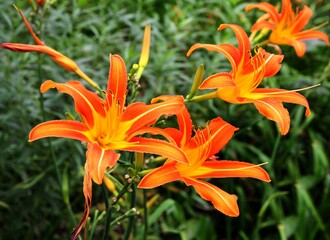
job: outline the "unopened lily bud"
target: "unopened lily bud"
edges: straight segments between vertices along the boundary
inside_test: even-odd
[[[195,75],[194,79],[193,84],[189,93],[187,97],[186,96],[187,100],[189,100],[195,96],[197,94],[199,87],[201,84],[203,80],[204,70],[204,66],[202,63],[198,68]]]
[[[142,45],[142,49],[139,62],[139,64],[138,62],[139,68],[137,72],[137,78],[139,79],[141,76],[144,69],[147,65],[149,57],[150,45],[151,27],[149,23],[145,28],[144,33],[143,41]]]

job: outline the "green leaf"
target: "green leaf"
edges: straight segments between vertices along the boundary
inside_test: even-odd
[[[159,205],[149,217],[148,221],[148,225],[150,226],[155,223],[158,218],[159,220],[159,218],[164,212],[169,210],[170,209],[174,207],[175,203],[176,202],[172,199],[167,199]]]
[[[2,201],[0,201],[0,207],[8,209],[10,209],[10,206],[6,203]]]
[[[295,232],[297,228],[298,224],[298,217],[295,215],[291,215],[287,217],[282,221],[281,220],[281,225],[284,226],[285,234],[286,238],[290,238]]]
[[[69,201],[69,185],[68,178],[67,169],[66,167],[63,173],[62,180],[62,193],[64,202],[68,205],[70,204]]]
[[[288,194],[288,192],[283,192],[284,191],[280,192],[276,192],[270,195],[263,204],[258,214],[258,218],[263,218],[263,217],[265,213],[265,212],[271,203],[276,199],[283,196]]]
[[[26,189],[30,188],[40,181],[45,175],[46,174],[45,172],[41,172],[41,173],[35,176],[31,177],[24,181],[19,183],[14,186],[15,189]]]
[[[298,183],[296,186],[297,192],[298,194],[304,202],[306,206],[311,213],[314,218],[318,224],[318,225],[320,228],[320,229],[324,230],[325,228],[323,221],[314,205],[313,201],[308,192],[304,189],[302,185]]]

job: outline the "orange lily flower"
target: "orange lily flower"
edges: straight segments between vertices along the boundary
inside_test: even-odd
[[[315,31],[320,27],[316,27],[303,31],[304,28],[308,23],[313,13],[309,7],[305,5],[303,7],[300,11],[293,11],[291,1],[289,0],[282,0],[282,8],[280,14],[274,6],[269,3],[265,2],[255,4],[251,4],[246,7],[246,11],[250,11],[251,9],[256,8],[266,12],[266,14],[262,16],[260,21],[258,21],[252,26],[251,31],[257,31],[263,29],[270,29],[271,33],[269,37],[269,42],[275,44],[280,44],[293,46],[295,50],[297,55],[300,57],[304,55],[306,50],[306,45],[302,40],[314,39],[314,38],[322,40],[328,45],[329,41],[328,37],[325,33],[320,31]]]
[[[37,44],[37,45],[24,44],[16,43],[0,43],[0,47],[2,48],[20,52],[39,52],[47,54],[50,57],[58,64],[68,71],[74,72],[87,81],[90,85],[100,90],[99,86],[84,73],[80,69],[76,63],[71,59],[60,53],[52,48],[45,45],[37,36],[33,31],[32,28],[27,20],[21,10],[19,10],[14,4],[14,6],[21,16],[28,30]]]
[[[163,166],[157,168],[143,177],[138,186],[140,188],[153,188],[174,181],[182,181],[188,186],[192,186],[204,200],[211,201],[215,208],[226,215],[235,217],[239,215],[239,209],[237,203],[237,196],[227,193],[214,185],[200,179],[207,178],[249,177],[265,181],[270,183],[270,178],[266,171],[257,165],[238,161],[216,160],[214,154],[218,153],[227,143],[231,138],[237,129],[233,126],[223,120],[219,117],[211,120],[205,129],[199,129],[195,131],[195,135],[191,139],[192,125],[188,111],[184,111],[178,115],[179,130],[175,129],[167,129],[169,133],[178,145],[186,154],[188,158],[189,165],[168,159]]]
[[[241,27],[233,24],[221,24],[218,30],[222,30],[228,27],[232,29],[236,35],[238,43],[238,48],[230,44],[202,44],[198,43],[193,45],[186,55],[189,56],[192,52],[198,48],[204,48],[210,51],[216,51],[222,53],[229,61],[232,67],[232,71],[228,73],[226,72],[214,74],[204,80],[199,89],[217,89],[216,91],[199,96],[192,97],[191,101],[199,101],[214,98],[218,98],[231,103],[238,104],[253,103],[260,113],[269,119],[275,121],[279,126],[281,134],[284,135],[289,131],[290,125],[290,117],[288,111],[283,106],[282,102],[287,102],[302,105],[306,107],[305,116],[311,115],[308,103],[305,97],[293,90],[287,90],[271,88],[257,88],[265,77],[269,77],[275,75],[279,70],[281,66],[280,64],[283,59],[283,55],[278,55],[270,54],[260,47],[255,48],[253,57],[250,48],[250,43],[247,35]]]
[[[172,158],[183,163],[187,163],[187,158],[183,151],[178,148],[173,144],[162,140],[147,138],[139,136],[145,133],[152,134],[162,134],[168,136],[163,130],[150,126],[156,122],[160,116],[176,114],[184,107],[182,95],[173,97],[167,96],[156,98],[151,105],[147,105],[141,102],[136,102],[125,107],[127,80],[126,67],[122,58],[117,55],[110,55],[110,68],[108,82],[108,86],[105,99],[101,98],[95,93],[88,90],[78,81],[70,81],[66,83],[57,83],[50,80],[43,83],[40,88],[42,93],[46,92],[51,88],[57,88],[58,91],[71,95],[74,100],[76,112],[79,114],[81,121],[69,120],[57,120],[45,122],[38,125],[31,130],[29,137],[29,141],[33,141],[45,137],[61,137],[75,139],[87,143],[85,171],[83,189],[85,200],[85,212],[79,224],[73,233],[73,239],[77,238],[84,224],[88,217],[91,204],[92,194],[92,179],[96,184],[101,184],[106,169],[115,165],[120,155],[113,150],[122,150],[138,152],[144,152],[162,155],[166,157]]]

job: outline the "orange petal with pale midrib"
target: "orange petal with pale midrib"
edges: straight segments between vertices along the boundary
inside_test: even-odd
[[[266,88],[258,88],[260,89],[256,89],[251,93],[263,94],[265,99],[266,98],[273,98],[279,101],[290,103],[297,104],[304,106],[306,109],[305,116],[309,116],[311,112],[309,106],[307,99],[301,94],[292,90],[293,91],[288,90],[273,88],[272,89]]]
[[[200,86],[199,88],[202,89],[211,89],[220,88],[231,87],[235,87],[235,83],[233,81],[232,77],[230,73],[222,72],[209,76],[211,77],[206,78]]]
[[[198,180],[191,178],[184,178],[184,182],[189,186],[193,186],[198,194],[204,199],[208,201],[211,201],[214,207],[218,210],[226,215],[233,217],[237,217],[239,214],[239,209],[237,203],[237,197],[234,195],[229,194],[226,192],[217,187],[216,186],[204,181]]]
[[[243,29],[243,28],[238,25],[234,24],[221,24],[218,29],[220,31],[228,27],[229,28],[234,31],[235,34],[238,42],[238,52],[239,54],[241,59],[243,59],[243,61],[250,58],[250,56],[247,50],[250,50],[250,42],[248,37],[246,33]]]
[[[284,108],[282,103],[279,101],[272,98],[270,98],[266,99],[252,100],[253,103],[260,113],[269,119],[275,121],[278,125],[280,129],[280,131],[282,135],[286,135],[288,133],[290,126],[290,117],[288,111]]]
[[[125,126],[125,124],[130,123],[129,131],[128,129],[127,134],[129,136],[140,129],[142,127],[153,124],[159,119],[159,117],[164,115],[167,116],[180,113],[184,107],[184,100],[182,96],[174,96],[176,97],[169,98],[165,101],[148,105],[144,103],[140,102],[136,102],[129,105],[126,109],[122,116],[122,122]]]
[[[71,240],[76,240],[79,236],[81,232],[83,229],[83,227],[86,234],[86,227],[85,229],[86,222],[88,219],[92,201],[92,180],[89,174],[88,168],[87,165],[87,161],[85,164],[85,169],[83,185],[83,192],[85,200],[85,207],[84,212],[79,223],[78,224],[72,232],[71,235]]]
[[[189,49],[186,55],[189,57],[192,52],[199,48],[203,48],[209,51],[215,51],[221,53],[227,58],[231,65],[234,70],[236,70],[236,67],[238,63],[237,60],[240,59],[240,56],[238,51],[237,50],[235,51],[231,49],[235,47],[233,45],[232,48],[228,49],[227,50],[228,44],[225,44],[225,49],[222,44],[217,44],[219,45],[213,44],[206,44],[196,43]]]
[[[246,177],[258,179],[267,182],[271,182],[268,173],[264,169],[257,165],[245,162],[224,160],[213,160],[211,161],[207,161],[200,167],[193,172],[189,177],[200,178],[219,178],[238,177],[242,177],[246,178]]]
[[[47,80],[40,86],[41,92],[45,92],[52,88],[57,88],[58,91],[68,94],[74,99],[76,111],[83,117],[82,121],[86,122],[86,123],[91,129],[94,125],[94,119],[98,114],[105,118],[105,110],[103,104],[104,100],[99,97],[95,92],[90,91],[83,86],[81,82],[77,81],[69,81],[66,83],[57,83],[51,80]]]
[[[112,103],[117,105],[118,101],[122,109],[125,104],[125,97],[127,89],[127,79],[126,67],[125,63],[122,58],[118,55],[114,55],[110,54],[110,68],[108,78],[108,85],[107,89],[111,91],[111,92],[114,96],[114,103]]]
[[[272,5],[269,3],[265,2],[261,2],[261,3],[254,4],[250,4],[246,6],[245,11],[249,11],[254,8],[257,8],[269,14],[270,19],[275,23],[278,23],[280,21],[280,17],[278,13],[276,8]]]
[[[173,181],[182,180],[182,178],[179,173],[175,166],[176,162],[170,162],[172,163],[165,164],[149,173],[145,176],[143,177],[138,186],[139,188],[143,188],[148,189],[157,187]]]
[[[69,120],[52,120],[54,121],[50,121],[42,123],[34,127],[30,132],[29,136],[29,140],[30,142],[36,140],[47,137],[58,137],[69,138],[79,140],[85,142],[89,141],[87,134],[86,134],[88,130],[87,126],[80,122]]]
[[[160,155],[174,160],[176,161],[184,164],[188,164],[190,162],[188,162],[186,154],[179,148],[177,146],[162,140],[140,137],[135,137],[130,140],[130,142],[124,147],[120,149],[130,151],[142,152]]]
[[[97,144],[90,143],[89,142],[88,147],[86,154],[86,158],[87,166],[90,176],[96,184],[101,184],[102,182],[105,170],[109,167],[113,167],[117,162],[120,156],[121,155],[116,153],[111,149],[103,149]]]

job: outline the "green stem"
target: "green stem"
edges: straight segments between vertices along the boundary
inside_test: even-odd
[[[130,236],[133,229],[134,224],[135,220],[135,215],[133,215],[129,217],[129,220],[127,228],[124,236],[124,240],[128,240]],[[133,208],[135,207],[136,201],[136,186],[133,182],[131,187],[132,189],[131,196],[130,207]]]
[[[105,226],[103,238],[104,240],[108,240],[108,236],[110,223],[111,219],[111,211],[108,200],[108,196],[106,188],[104,184],[102,184],[102,191],[104,198],[106,210],[106,215]]]
[[[131,187],[132,183],[126,183],[126,184],[120,192],[119,192],[114,201],[111,205],[112,206],[116,204],[123,195],[127,192],[130,187]]]
[[[42,117],[42,121],[45,121],[45,116],[44,103],[44,99],[43,95],[39,90],[39,97],[40,109]],[[41,75],[41,55],[42,54],[38,53],[38,80],[39,78],[38,85],[40,86],[42,84]]]
[[[110,226],[114,226],[112,225],[116,224],[126,218],[128,218],[132,216],[136,215],[136,209],[134,208],[132,209],[131,209],[124,214],[120,216],[113,220],[110,224]]]
[[[67,203],[66,205],[68,213],[69,213],[70,219],[74,226],[75,224],[76,226],[76,220],[71,207],[70,203]]]
[[[148,217],[147,200],[146,191],[145,189],[141,189],[143,190],[143,200],[144,216],[144,240],[147,240],[148,228]]]
[[[128,183],[128,181],[126,184],[121,190],[115,198],[115,199],[111,205],[109,204],[108,200],[108,196],[106,188],[103,183],[102,188],[102,190],[105,201],[105,205],[107,213],[106,212],[105,228],[104,232],[103,239],[106,240],[108,239],[108,235],[110,228],[111,224],[112,226],[111,217],[112,219],[111,211],[112,207],[116,204],[123,195],[129,191],[127,190],[131,187],[132,183]],[[116,219],[112,222],[116,222],[117,221]],[[134,200],[134,205],[135,203],[135,199]],[[133,191],[134,193],[134,189],[133,187]],[[133,197],[135,198],[135,196]]]
[[[52,159],[53,166],[54,166],[57,179],[59,186],[62,187],[62,179],[61,174],[59,168],[58,161],[56,161],[56,157],[52,144],[51,139],[47,138],[48,149],[49,149],[51,159]],[[37,71],[38,73],[38,83],[39,87],[41,85],[43,81],[42,66],[42,56],[39,52],[38,55],[37,65],[38,65]],[[42,122],[46,121],[46,115],[44,105],[44,97],[40,90],[39,95],[40,109],[42,117]],[[76,221],[70,204],[65,201],[66,202],[65,204],[69,214],[71,220],[73,225],[76,225]],[[43,21],[40,22],[39,28],[40,34],[42,31],[42,25]],[[62,193],[62,197],[64,197],[63,195]],[[81,237],[78,238],[81,239]]]
[[[273,149],[271,156],[271,158],[269,164],[269,169],[272,169],[273,164],[275,160],[276,155],[279,145],[281,137],[281,135],[279,131],[278,131],[277,135]]]
[[[99,212],[96,208],[94,215],[94,217],[92,223],[91,229],[90,231],[88,240],[92,240],[93,238],[93,237],[95,230],[98,220],[99,215],[98,214]]]
[[[250,38],[250,40],[253,44],[254,46],[258,45],[256,46],[262,46],[268,43],[269,41],[269,39],[263,40],[265,41],[258,42],[270,32],[268,31],[270,30],[266,29],[261,31],[254,37]]]
[[[105,205],[107,213],[105,221],[105,227],[103,237],[104,240],[107,240],[108,238],[108,234],[110,230],[111,222],[111,209],[127,191],[130,187],[132,183],[127,183],[121,190],[116,197],[116,198],[111,205],[109,204],[108,199],[108,195],[106,187],[105,187],[103,183],[102,188],[103,196],[105,200]]]
[[[53,148],[51,140],[48,138],[47,140],[48,146],[53,164],[54,165],[58,183],[61,187],[61,175],[58,167],[58,163],[57,163],[55,154]],[[42,57],[40,53],[38,53],[38,85],[41,85],[43,81],[42,78],[42,67],[41,69],[42,63]],[[44,98],[43,94],[39,91],[39,95],[40,109],[42,117],[42,122],[46,121],[45,111],[44,106]]]
[[[186,101],[191,102],[196,102],[203,101],[215,98],[219,98],[217,96],[217,92],[215,91],[201,95],[197,96],[195,96],[189,100],[187,99],[185,99]]]
[[[48,147],[50,151],[51,157],[52,160],[55,168],[57,178],[60,185],[61,187],[61,174],[60,174],[56,160],[54,151],[50,140],[48,138]],[[40,86],[41,85],[43,81],[42,72],[42,64],[43,60],[42,59],[42,55],[39,53],[37,53],[38,58],[37,63],[38,69],[37,67],[38,81],[38,86]],[[40,90],[39,92],[39,95],[40,109],[42,117],[42,122],[46,121],[45,111],[44,106],[44,97]],[[42,31],[42,26],[44,19],[43,17],[41,22],[40,20],[39,28],[40,36]]]
[[[262,47],[270,42],[267,40],[265,40],[261,42],[256,44],[256,46]]]

